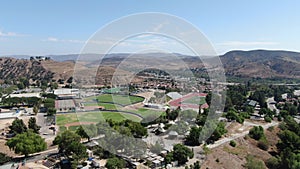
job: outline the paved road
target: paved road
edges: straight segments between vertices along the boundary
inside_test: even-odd
[[[36,116],[37,125],[41,126],[40,133],[43,138],[48,139],[54,139],[55,137],[54,133],[53,135],[53,130],[50,130],[49,127],[51,126],[47,126],[45,114],[43,113],[38,113]]]

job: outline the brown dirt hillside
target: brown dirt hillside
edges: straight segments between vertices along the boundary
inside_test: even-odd
[[[256,158],[265,162],[270,158],[271,158],[273,153],[277,151],[276,146],[276,144],[279,140],[277,133],[280,131],[278,127],[274,127],[274,129],[270,131],[269,130],[265,130],[265,134],[270,146],[269,147],[268,151],[265,151],[257,147],[257,145],[258,141],[257,141],[246,136],[246,137],[239,138],[234,141],[237,143],[237,146],[235,147],[230,146],[229,143],[227,143],[216,148],[210,150],[210,152],[207,157],[207,158],[203,164],[202,164],[201,168],[206,169],[220,169],[218,168],[227,169],[238,169],[245,168],[246,159],[247,155],[252,155]]]

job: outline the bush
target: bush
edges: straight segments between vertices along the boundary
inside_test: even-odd
[[[10,157],[5,154],[0,152],[0,165],[4,164],[5,163],[10,161],[11,159],[11,157]]]
[[[267,130],[271,132],[274,130],[274,126],[272,126],[267,129]]]
[[[270,122],[272,121],[271,117],[267,116],[264,117],[265,122],[271,123]]]
[[[273,157],[269,158],[266,162],[266,166],[271,169],[278,169],[280,167],[280,163],[278,159],[276,157]]]
[[[261,149],[267,151],[269,147],[268,141],[265,139],[260,139],[257,146]]]
[[[250,169],[265,169],[265,167],[263,161],[260,160],[255,158],[251,155],[249,155],[246,157],[246,161],[247,161],[245,165],[245,168]]]
[[[232,140],[231,142],[230,140],[230,144],[232,147],[236,147],[236,142]]]
[[[254,139],[257,140],[258,140],[264,137],[264,131],[262,127],[263,126],[254,126],[249,132],[249,136]]]

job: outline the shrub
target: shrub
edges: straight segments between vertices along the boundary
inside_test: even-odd
[[[264,131],[262,127],[263,126],[254,126],[249,132],[249,136],[254,139],[257,140],[258,140],[264,137]]]
[[[232,147],[236,147],[236,142],[232,140],[231,142],[230,140],[230,144]]]
[[[274,130],[274,126],[272,126],[267,129],[267,130],[271,132]]]
[[[280,167],[280,163],[278,159],[279,158],[273,157],[269,158],[266,162],[266,166],[271,169],[278,169]]]
[[[260,139],[257,146],[261,149],[267,151],[269,147],[268,141],[265,139]]]
[[[5,163],[10,161],[11,159],[11,157],[10,157],[5,154],[0,152],[0,165],[4,164]]]
[[[267,116],[264,117],[265,122],[271,123],[270,122],[272,121],[271,117]]]
[[[247,161],[245,165],[245,168],[250,169],[265,169],[265,167],[263,161],[260,160],[255,158],[251,155],[248,155],[246,158]]]

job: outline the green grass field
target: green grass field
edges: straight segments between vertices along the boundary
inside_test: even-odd
[[[107,103],[98,103],[98,106],[102,106],[105,107],[106,110],[118,110],[116,109],[121,107],[118,105]]]
[[[151,116],[159,117],[160,115],[166,113],[164,112],[151,109],[141,108],[139,109],[131,111],[133,112],[140,115],[144,118],[148,118],[146,117]]]
[[[205,97],[194,96],[194,97],[189,98],[185,100],[184,99],[182,103],[185,104],[191,104],[202,105],[206,103]]]
[[[142,120],[139,117],[129,114],[118,112],[87,112],[85,113],[78,113],[62,114],[58,114],[56,117],[56,122],[59,127],[60,125],[60,129],[65,130],[65,125],[70,123],[81,122],[92,122],[97,123],[103,121],[104,121],[107,119],[111,119],[118,122],[128,119],[138,122]]]
[[[104,94],[97,97],[97,98],[100,103],[103,102],[112,102],[118,104],[125,105],[129,105],[135,103],[141,102],[145,99],[144,98],[135,96],[121,95],[114,95],[108,94]]]

